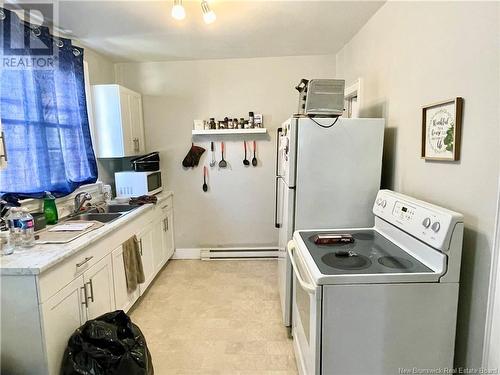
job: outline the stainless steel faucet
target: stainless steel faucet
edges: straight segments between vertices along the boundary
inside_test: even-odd
[[[91,194],[87,192],[80,192],[75,196],[74,201],[74,209],[73,214],[75,214],[79,213],[85,202],[90,201],[92,198]]]

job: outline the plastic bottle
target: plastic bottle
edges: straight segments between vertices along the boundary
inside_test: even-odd
[[[47,191],[45,192],[44,203],[44,207],[43,207],[45,219],[47,224],[50,225],[56,224],[58,221],[58,213],[55,201],[55,197],[49,192]]]
[[[27,248],[25,247],[30,247],[34,246],[35,242],[34,227],[34,219],[33,217],[26,208],[21,209],[23,213],[22,224],[22,241],[21,246]]]
[[[8,213],[5,217],[5,220],[9,229],[10,235],[10,243],[14,249],[21,247],[22,238],[21,231],[21,227],[22,211],[20,207],[11,207]]]
[[[34,245],[35,238],[34,237],[34,220],[33,218],[26,208],[14,207],[9,210],[9,214],[7,215],[5,219],[9,228],[10,234],[10,243],[12,243],[14,250],[21,247],[30,247]]]
[[[254,116],[254,112],[249,112],[249,118],[248,123],[249,121],[249,126],[250,128],[254,128],[255,126]]]

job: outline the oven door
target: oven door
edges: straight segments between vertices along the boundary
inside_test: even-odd
[[[297,365],[300,374],[307,375],[320,375],[320,361],[321,349],[320,345],[321,335],[321,287],[315,285],[306,269],[305,264],[296,248],[294,242],[290,241],[288,245],[288,251],[293,269],[292,324],[293,342]]]
[[[161,174],[160,170],[155,172],[151,172],[147,173],[147,194],[149,195],[153,195],[158,193],[162,191],[162,185]]]

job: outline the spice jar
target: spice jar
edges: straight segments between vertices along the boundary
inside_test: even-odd
[[[216,129],[216,127],[215,118],[210,118],[209,123],[210,130],[211,129],[213,130]]]

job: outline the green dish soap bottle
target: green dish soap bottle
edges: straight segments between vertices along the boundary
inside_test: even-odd
[[[51,194],[52,193],[47,191],[45,192],[44,203],[44,207],[43,207],[45,219],[47,224],[50,225],[56,224],[58,221],[58,213],[55,201],[55,197]]]

